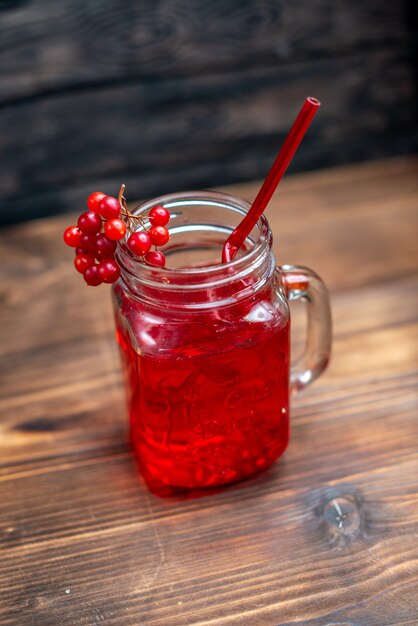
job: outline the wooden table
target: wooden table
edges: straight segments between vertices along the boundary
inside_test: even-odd
[[[61,232],[71,217],[28,223],[2,232],[1,347],[2,370],[0,440],[0,623],[4,625],[225,626],[229,625],[380,626],[418,624],[418,349],[417,158],[400,159],[288,177],[268,212],[275,233],[278,262],[310,265],[326,280],[332,295],[334,322],[334,353],[328,372],[313,386],[293,399],[293,439],[284,457],[265,473],[252,480],[200,498],[158,499],[143,486],[127,442],[127,422],[107,288],[86,289],[71,267],[71,253],[61,244]],[[252,199],[258,185],[232,187],[231,192]]]

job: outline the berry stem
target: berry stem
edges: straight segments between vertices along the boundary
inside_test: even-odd
[[[145,224],[143,220],[142,216],[138,216],[129,211],[127,207],[127,203],[124,194],[126,186],[123,183],[120,188],[118,196],[118,200],[121,206],[121,214],[124,219],[128,221],[128,229],[133,232],[131,220],[139,221],[144,230],[146,230]],[[137,205],[133,210],[137,209],[141,205]]]
[[[126,208],[126,199],[124,196],[125,186],[126,188],[125,184],[121,184],[121,185],[118,196],[118,200],[121,205],[125,208]]]

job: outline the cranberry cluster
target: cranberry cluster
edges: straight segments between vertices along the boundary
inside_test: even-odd
[[[154,206],[147,216],[151,226],[147,231],[143,220],[144,216],[136,216],[127,210],[125,198],[120,193],[120,199],[109,196],[101,192],[94,192],[89,197],[87,203],[89,210],[82,213],[78,218],[77,225],[68,227],[64,233],[64,242],[69,246],[75,248],[74,267],[82,274],[87,285],[97,286],[103,283],[113,283],[120,277],[120,268],[115,258],[116,242],[124,238],[128,231],[131,232],[126,244],[134,254],[143,258],[145,262],[151,265],[161,267],[165,266],[165,254],[158,250],[151,250],[152,246],[162,246],[168,242],[170,235],[166,225],[170,219],[170,212],[162,206]],[[139,220],[143,230],[135,231],[132,225],[136,226]]]

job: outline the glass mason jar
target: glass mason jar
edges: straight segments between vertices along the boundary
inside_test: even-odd
[[[289,389],[302,389],[323,371],[329,361],[331,338],[331,318],[327,292],[320,278],[306,268],[286,266],[276,269],[270,228],[264,215],[257,223],[236,259],[226,264],[220,264],[223,243],[251,206],[247,202],[222,193],[205,191],[171,194],[143,203],[135,212],[142,215],[158,203],[171,212],[170,229],[171,239],[165,250],[169,269],[148,266],[132,254],[124,242],[118,246],[117,257],[123,273],[112,290],[117,334],[126,380],[132,441],[144,479],[154,489],[161,485],[195,488],[224,484],[252,475],[273,463],[285,451],[289,436]],[[288,300],[303,298],[308,304],[308,333],[304,356],[290,369],[290,321]]]

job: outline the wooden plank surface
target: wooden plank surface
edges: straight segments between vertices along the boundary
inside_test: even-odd
[[[312,0],[304,4],[279,0],[128,0],[97,0],[91,4],[82,0],[4,0],[0,5],[0,154],[4,155],[0,183],[0,223],[76,210],[90,188],[113,188],[122,177],[136,197],[236,181],[251,180],[264,176],[305,97],[312,94],[323,101],[323,107],[291,167],[297,171],[414,151],[418,145],[418,135],[415,122],[417,101],[414,66],[415,43],[410,2]]]
[[[22,2],[3,2],[1,8],[0,36],[4,62],[1,71],[0,97],[2,102],[40,96],[49,91],[60,92],[78,87],[90,88],[104,83],[127,82],[140,78],[153,80],[240,69],[244,67],[281,66],[294,62],[349,55],[355,50],[375,50],[389,45],[402,46],[405,42],[409,8],[406,2],[383,3],[379,0],[370,0],[354,5],[348,0],[313,0],[302,9],[284,0],[229,0],[221,5],[209,0],[144,0],[139,4],[128,0],[123,5],[117,0],[97,1],[87,8],[83,0],[57,0],[52,7],[49,0],[26,0]]]
[[[305,263],[319,272],[331,289],[334,321],[334,354],[328,372],[304,393],[294,397],[292,415],[293,433],[288,451],[270,470],[254,479],[201,497],[160,499],[150,493],[139,478],[127,441],[127,422],[107,288],[86,289],[71,268],[71,255],[61,243],[61,232],[68,219],[54,218],[1,231],[0,390],[0,624],[22,626],[149,625],[164,626],[296,626],[402,626],[418,624],[418,385],[418,255],[416,241],[418,214],[418,160],[409,158],[288,177],[268,210],[279,263]],[[248,183],[227,190],[251,200],[258,185]],[[303,332],[299,310],[294,310],[296,340]]]

